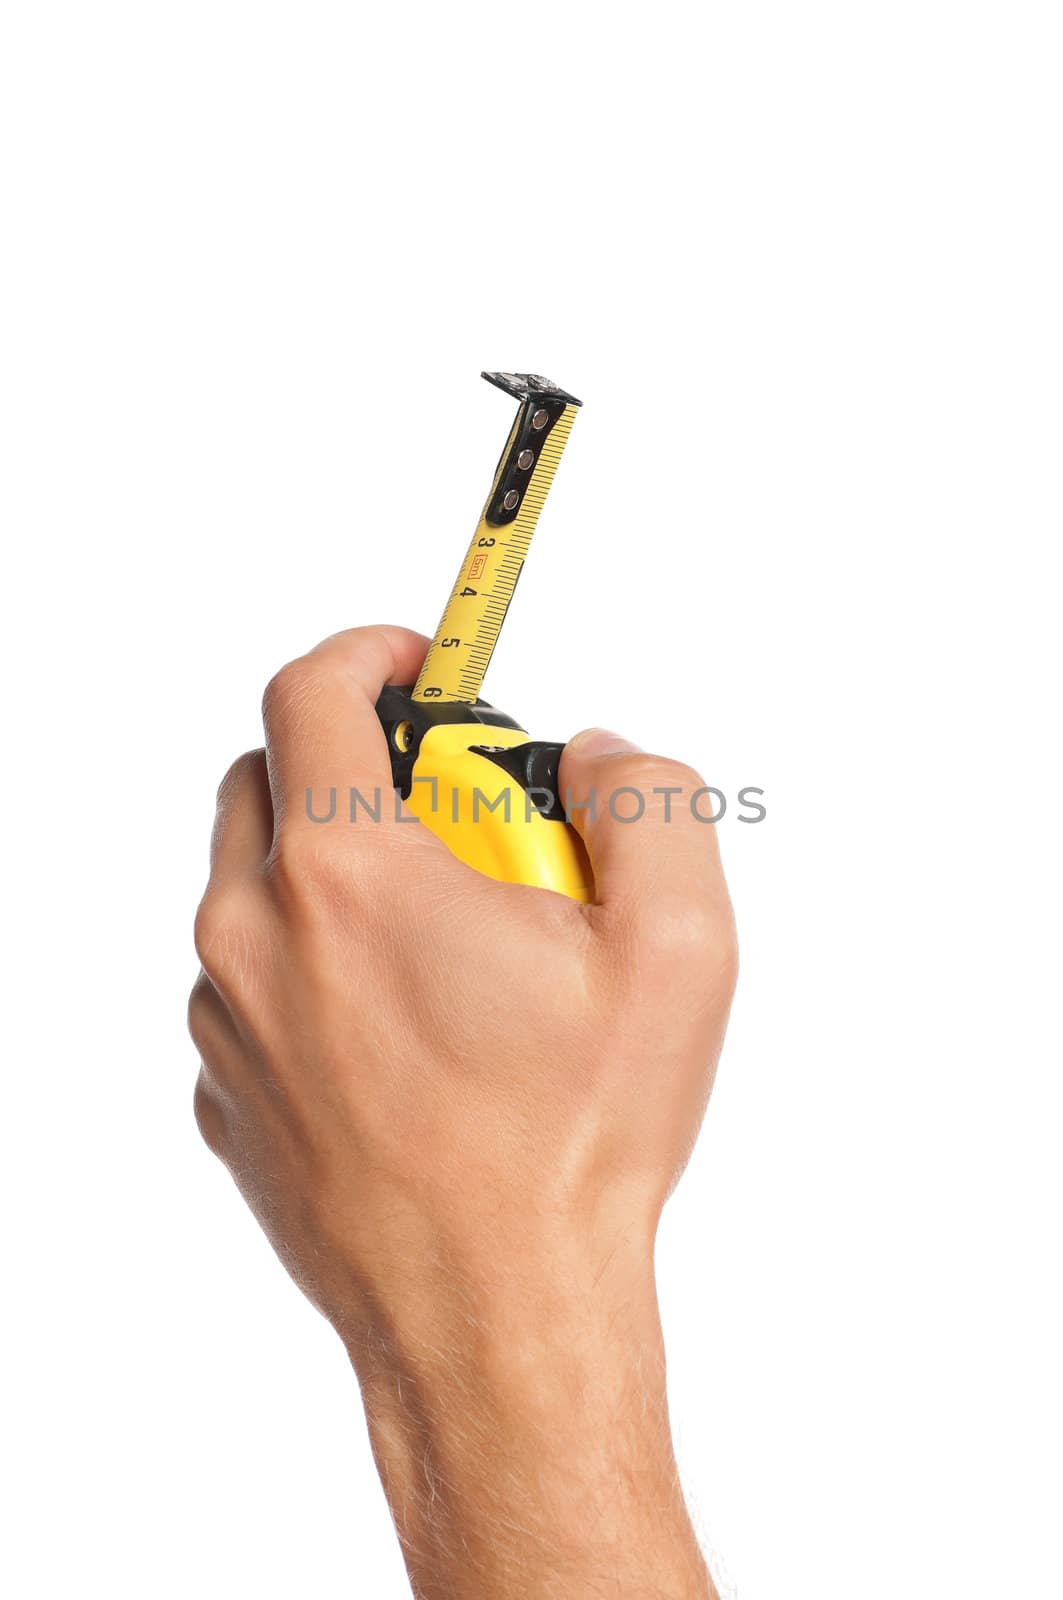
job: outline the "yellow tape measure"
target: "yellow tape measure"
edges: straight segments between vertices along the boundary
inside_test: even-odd
[[[580,838],[566,820],[564,798],[558,791],[562,744],[531,740],[519,723],[480,699],[479,692],[541,511],[580,402],[548,380],[531,374],[483,373],[483,377],[521,401],[473,539],[416,684],[411,689],[389,684],[378,699],[377,710],[388,744],[395,787],[407,807],[466,864],[495,879],[550,889],[582,902],[593,899],[593,878]]]
[[[464,562],[413,691],[413,699],[472,702],[477,699],[540,514],[581,402],[537,374],[482,373],[483,377],[522,401],[496,472],[492,486]]]

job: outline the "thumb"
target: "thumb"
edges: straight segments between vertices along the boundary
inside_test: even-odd
[[[569,820],[583,840],[594,874],[596,902],[639,912],[652,900],[667,914],[693,901],[728,904],[716,838],[714,796],[696,771],[683,763],[647,753],[609,730],[594,728],[579,732],[563,749],[559,772],[560,797]]]

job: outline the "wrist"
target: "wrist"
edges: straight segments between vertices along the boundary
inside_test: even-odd
[[[448,1597],[589,1595],[620,1582],[626,1595],[667,1594],[697,1600],[712,1593],[676,1480],[667,1410],[664,1355],[650,1249],[617,1243],[607,1256],[571,1240],[537,1262],[534,1250],[496,1277],[491,1293],[453,1274],[351,1343],[378,1466],[419,1595]]]

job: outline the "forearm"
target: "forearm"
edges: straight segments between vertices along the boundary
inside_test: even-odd
[[[621,1594],[636,1600],[711,1600],[715,1593],[694,1536],[676,1475],[666,1406],[664,1356],[651,1269],[617,1271],[614,1265],[585,1277],[567,1270],[538,1288],[533,1276],[480,1304],[478,1294],[447,1292],[441,1302],[353,1349],[376,1457],[418,1600],[548,1600]]]

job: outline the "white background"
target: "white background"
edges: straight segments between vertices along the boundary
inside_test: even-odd
[[[744,1599],[1063,1595],[1060,1450],[1059,446],[1063,360],[1058,8],[1045,4],[496,5],[12,4],[0,32],[3,605],[6,990],[4,1017],[5,1536],[0,1566],[11,1596],[400,1597],[405,1582],[340,1344],[291,1287],[190,1119],[195,1061],[183,1017],[215,785],[234,754],[259,741],[259,692],[276,666],[341,626],[385,619],[433,630],[510,421],[510,403],[478,380],[482,365],[546,371],[585,400],[487,684],[488,695],[547,738],[596,721],[694,763],[726,792],[761,784],[770,810],[762,826],[720,823],[745,960],[731,1032],[704,1138],[663,1228],[659,1261],[683,1472],[700,1521]]]

